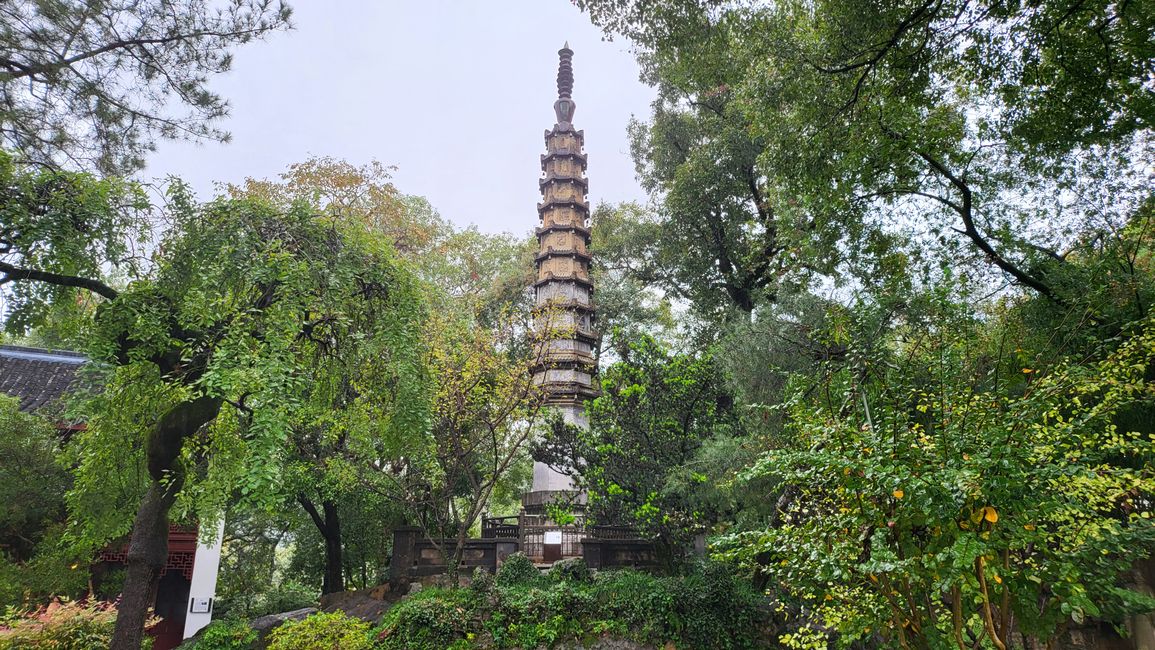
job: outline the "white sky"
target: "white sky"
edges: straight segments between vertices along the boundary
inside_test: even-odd
[[[426,196],[444,216],[460,226],[476,223],[483,231],[524,233],[537,224],[539,156],[544,150],[543,131],[553,125],[558,50],[567,39],[574,52],[576,126],[586,132],[591,202],[645,199],[629,156],[626,128],[630,115],[647,116],[653,92],[638,81],[637,67],[625,41],[605,42],[586,17],[566,0],[404,0],[293,0],[295,30],[237,49],[234,69],[211,85],[232,102],[231,116],[221,124],[234,135],[231,144],[162,143],[143,175],[147,178],[178,175],[208,199],[216,183],[275,176],[292,163],[326,154],[358,165],[375,159],[398,168],[393,179],[401,192]]]

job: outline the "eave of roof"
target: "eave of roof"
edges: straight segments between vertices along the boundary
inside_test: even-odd
[[[18,399],[20,410],[28,412],[37,411],[56,404],[72,387],[76,378],[77,370],[88,360],[83,354],[67,351],[50,350],[20,346],[0,345],[0,392]]]

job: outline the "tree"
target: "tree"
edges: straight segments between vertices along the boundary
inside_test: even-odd
[[[685,206],[717,211],[714,197],[743,200],[748,212],[759,203],[737,193],[737,172],[754,165],[749,177],[769,208],[785,220],[783,252],[740,246],[756,265],[777,261],[791,274],[808,266],[827,274],[830,262],[848,262],[850,272],[864,273],[863,262],[892,251],[882,234],[908,231],[915,239],[910,261],[926,255],[988,270],[1065,308],[1081,288],[1069,283],[1062,269],[1070,246],[1085,236],[1113,237],[1151,192],[1145,170],[1152,160],[1147,145],[1155,104],[1148,80],[1155,54],[1149,37],[1152,15],[1134,3],[1074,3],[1058,0],[1029,5],[978,2],[792,2],[761,4],[675,0],[655,4],[621,0],[580,1],[597,23],[638,40],[645,74],[661,90],[652,121],[640,130],[642,170],[673,170],[660,175],[668,220],[682,213],[679,188],[707,184],[686,194]],[[723,275],[727,268],[711,237],[683,238],[687,261],[717,259],[717,268],[695,263],[694,268]],[[766,235],[771,230],[738,218],[743,237]],[[705,214],[686,226],[703,228],[712,221]],[[1050,220],[1062,226],[1043,229],[1036,226]]]
[[[1135,324],[1123,341],[1105,342],[1098,358],[1027,367],[1004,323],[983,323],[941,292],[926,297],[924,319],[894,322],[879,305],[861,306],[831,324],[847,341],[854,363],[798,379],[788,403],[794,446],[767,452],[742,478],[782,480],[797,493],[784,507],[782,525],[736,533],[718,545],[725,555],[766,573],[787,600],[802,604],[797,632],[785,640],[790,647],[844,647],[871,637],[886,647],[919,648],[971,647],[1052,646],[1069,625],[1093,617],[1120,625],[1131,614],[1155,609],[1155,599],[1119,586],[1118,578],[1155,547],[1149,495],[1155,490],[1150,414],[1155,403],[1150,371],[1155,358],[1155,323],[1150,316]],[[1128,417],[1145,408],[1146,422]]]
[[[17,562],[28,559],[44,534],[47,527],[64,519],[64,493],[70,486],[67,471],[57,465],[58,445],[55,432],[47,420],[18,410],[16,400],[0,395],[0,473],[3,477],[0,486],[0,547]]]
[[[394,388],[400,385],[395,375],[397,359],[377,340],[359,336],[378,324],[365,322],[352,329],[332,329],[326,324],[314,334],[320,342],[308,360],[306,398],[294,416],[286,466],[286,483],[292,502],[304,510],[323,541],[322,594],[345,590],[345,549],[347,538],[342,529],[342,511],[353,515],[354,509],[342,507],[343,500],[363,500],[356,495],[362,491],[349,458],[357,436],[374,437],[385,433],[375,424],[393,417]],[[357,223],[376,236],[389,242],[400,257],[412,263],[415,270],[425,270],[421,262],[433,256],[433,251],[442,246],[452,230],[422,198],[402,196],[390,180],[390,169],[375,161],[359,167],[333,158],[313,158],[293,165],[275,181],[248,179],[241,185],[227,187],[230,196],[258,198],[286,210],[299,203],[339,220]],[[379,503],[356,509],[355,518],[374,512],[389,520],[387,504]]]
[[[261,198],[286,209],[299,201],[336,218],[353,220],[388,240],[423,282],[422,290],[432,308],[469,314],[480,329],[497,322],[496,328],[513,326],[502,315],[525,301],[533,252],[521,238],[484,235],[474,228],[459,231],[443,220],[424,198],[402,195],[391,182],[390,169],[376,162],[360,166],[330,158],[314,158],[292,166],[276,180],[254,180],[227,189],[232,196]],[[390,401],[396,381],[387,373],[389,358],[360,341],[345,339],[323,360],[314,361],[310,374],[310,399],[294,422],[289,477],[295,487],[293,501],[303,509],[324,542],[323,592],[341,591],[344,587],[345,549],[357,541],[342,532],[346,513],[364,527],[378,521],[383,527],[394,519],[396,494],[367,493],[356,477],[362,471],[354,449],[373,448],[373,466],[398,464],[400,457],[381,455],[389,444],[373,439],[373,422],[392,418]],[[440,535],[454,524],[430,527]],[[453,345],[449,334],[439,344]]]
[[[469,317],[433,316],[426,350],[428,367],[435,383],[431,425],[424,436],[411,439],[404,449],[382,450],[378,444],[361,452],[373,471],[367,478],[375,490],[402,502],[429,538],[439,546],[451,577],[456,577],[469,531],[478,521],[495,495],[526,459],[544,397],[531,372],[549,332],[534,332],[532,339],[516,317],[508,316],[496,327],[486,326]]]
[[[61,540],[65,515],[65,494],[71,483],[66,469],[59,464],[59,439],[56,431],[45,417],[19,412],[17,400],[0,395],[0,505],[0,577],[0,606],[24,607],[33,599],[45,599],[52,596],[79,596],[85,586],[87,571],[75,570],[78,563],[87,566],[87,560],[70,553]]]
[[[601,373],[601,395],[586,404],[590,422],[588,431],[554,420],[547,442],[535,451],[537,458],[576,477],[579,487],[587,492],[589,516],[599,524],[632,526],[658,543],[667,558],[674,559],[682,554],[696,533],[704,533],[729,507],[726,497],[717,490],[706,473],[714,467],[701,454],[710,444],[740,438],[743,429],[719,365],[710,353],[693,354],[670,353],[650,338],[643,337],[629,344],[624,358]]]
[[[111,174],[132,172],[144,166],[144,156],[159,139],[226,140],[229,135],[212,125],[228,114],[227,101],[208,89],[209,77],[228,71],[232,63],[232,48],[289,27],[290,10],[282,3],[269,0],[237,0],[216,4],[200,0],[113,0],[108,2],[15,0],[0,7],[0,139],[0,146],[17,152],[21,162],[52,166],[67,165]]]
[[[666,270],[669,266],[657,244],[662,224],[637,203],[624,203],[619,205],[600,204],[593,212],[591,230],[592,278],[597,294],[597,320],[599,339],[596,351],[599,361],[605,359],[611,343],[626,343],[646,334],[664,342],[676,338],[674,298],[681,295]],[[624,350],[617,350],[618,358],[624,354]]]
[[[257,200],[221,200],[198,206],[178,185],[165,211],[171,225],[151,258],[134,264],[132,281],[120,291],[100,281],[98,269],[122,262],[125,234],[138,232],[148,206],[132,185],[64,172],[21,173],[8,163],[3,170],[6,251],[0,283],[14,283],[17,313],[35,314],[42,302],[74,300],[80,290],[98,297],[96,308],[78,314],[91,317],[91,356],[109,371],[101,391],[88,399],[83,410],[88,426],[69,446],[78,465],[69,507],[81,521],[75,535],[95,545],[131,531],[127,573],[113,648],[138,648],[151,595],[167,555],[167,528],[174,505],[183,513],[197,511],[204,525],[212,522],[237,486],[244,500],[259,503],[279,498],[284,443],[297,408],[308,399],[305,381],[310,360],[325,358],[329,343],[346,335],[371,341],[396,363],[398,405],[390,422],[401,432],[421,420],[420,359],[413,356],[421,302],[413,278],[398,265],[388,244],[359,224],[320,215],[300,203],[283,212]],[[116,486],[131,498],[102,506],[100,496]],[[8,320],[5,326],[17,330],[29,320]]]

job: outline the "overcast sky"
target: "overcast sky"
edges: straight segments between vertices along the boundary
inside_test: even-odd
[[[146,178],[177,174],[208,198],[216,182],[273,177],[291,164],[315,155],[336,157],[358,164],[375,159],[398,168],[393,179],[401,192],[426,196],[443,216],[460,225],[477,224],[483,231],[524,233],[537,224],[539,156],[544,150],[543,131],[554,123],[552,105],[556,97],[557,51],[567,39],[574,52],[576,127],[585,130],[591,205],[601,201],[644,200],[628,151],[626,127],[631,114],[646,117],[653,92],[638,81],[637,67],[625,41],[605,42],[586,17],[566,0],[294,0],[294,30],[237,49],[234,69],[212,86],[231,101],[232,114],[222,125],[234,135],[230,144],[162,143],[144,174]]]

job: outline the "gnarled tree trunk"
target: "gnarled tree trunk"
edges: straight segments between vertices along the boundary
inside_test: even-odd
[[[221,399],[203,396],[194,400],[177,405],[161,417],[148,439],[147,456],[150,485],[135,517],[127,557],[127,571],[110,650],[139,650],[143,641],[144,627],[168,553],[168,514],[183,483],[183,471],[179,463],[179,455],[185,439],[192,436],[201,427],[215,418],[221,406]]]

